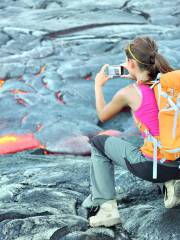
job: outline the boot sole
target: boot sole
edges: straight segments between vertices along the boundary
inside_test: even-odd
[[[91,227],[97,227],[101,226],[110,227],[119,223],[121,223],[120,218],[112,218],[114,219],[109,219],[106,221],[100,221],[96,223],[90,224]]]

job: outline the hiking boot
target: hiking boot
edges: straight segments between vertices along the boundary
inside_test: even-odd
[[[165,207],[168,208],[172,208],[180,204],[180,180],[171,180],[166,182],[165,183],[165,188],[164,199]]]
[[[107,201],[101,205],[99,210],[96,215],[89,218],[89,222],[91,227],[95,227],[102,226],[108,227],[112,226],[121,222],[120,219],[119,210],[118,212],[117,204],[116,200],[111,200]]]

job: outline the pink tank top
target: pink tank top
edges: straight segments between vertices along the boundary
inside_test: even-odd
[[[133,84],[137,91],[141,97],[141,102],[140,106],[137,110],[133,112],[135,116],[136,117],[144,124],[147,126],[150,132],[153,136],[159,136],[159,130],[158,111],[158,106],[155,97],[153,89],[151,89],[148,85],[144,84],[136,85],[138,84]],[[143,138],[145,137],[145,133],[141,133]]]

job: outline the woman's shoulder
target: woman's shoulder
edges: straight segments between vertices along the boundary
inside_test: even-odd
[[[136,92],[139,87],[140,86],[136,83],[132,83],[130,84],[125,87],[124,86],[124,91],[128,92],[126,93],[129,94],[133,94],[131,93]]]
[[[135,92],[135,88],[134,83],[132,83],[128,85],[123,88],[123,92],[124,92],[126,96],[130,96]]]
[[[136,83],[132,83],[124,87],[124,90],[128,92],[129,91],[133,90],[134,88],[134,84]]]
[[[142,99],[142,95],[140,90],[136,85],[136,83],[132,83],[128,85],[124,88],[126,90],[124,90],[126,94],[125,93],[126,97],[126,100],[130,108],[134,111],[141,105]]]
[[[132,83],[124,87],[123,90],[127,95],[128,97],[128,95],[132,96],[132,93],[134,96],[134,93],[138,93],[138,95],[141,95],[141,88],[143,91],[143,89],[147,90],[145,89],[152,91],[152,88],[151,90],[150,85],[142,83],[143,84],[138,84],[135,82],[136,83]]]

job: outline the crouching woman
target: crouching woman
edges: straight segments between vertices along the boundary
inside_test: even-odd
[[[153,149],[149,149],[149,154],[144,154],[139,147],[135,147],[130,143],[116,136],[102,135],[96,135],[91,142],[91,164],[90,169],[91,189],[91,193],[84,201],[82,205],[87,208],[98,206],[98,210],[95,215],[89,218],[90,225],[93,227],[104,226],[111,226],[121,222],[117,204],[116,197],[114,173],[114,166],[118,165],[140,178],[151,182],[162,183],[166,183],[166,194],[164,198],[165,207],[170,208],[180,203],[180,196],[177,198],[177,192],[180,192],[180,178],[180,169],[169,167],[167,163],[161,164],[159,160],[157,166],[158,174],[155,180],[152,175],[153,163]],[[126,77],[134,80],[134,82],[119,90],[108,104],[105,103],[102,87],[110,78],[103,72],[107,66],[105,64],[96,76],[95,81],[96,110],[100,121],[104,122],[112,118],[121,111],[124,106],[129,106],[133,115],[139,119],[142,123],[146,125],[153,136],[159,137],[158,112],[158,108],[153,90],[147,82],[156,79],[158,73],[166,73],[174,70],[168,63],[163,56],[158,53],[158,49],[154,40],[147,37],[136,37],[125,49],[126,56],[125,65],[129,73]],[[157,160],[161,159],[160,152],[158,149]]]

